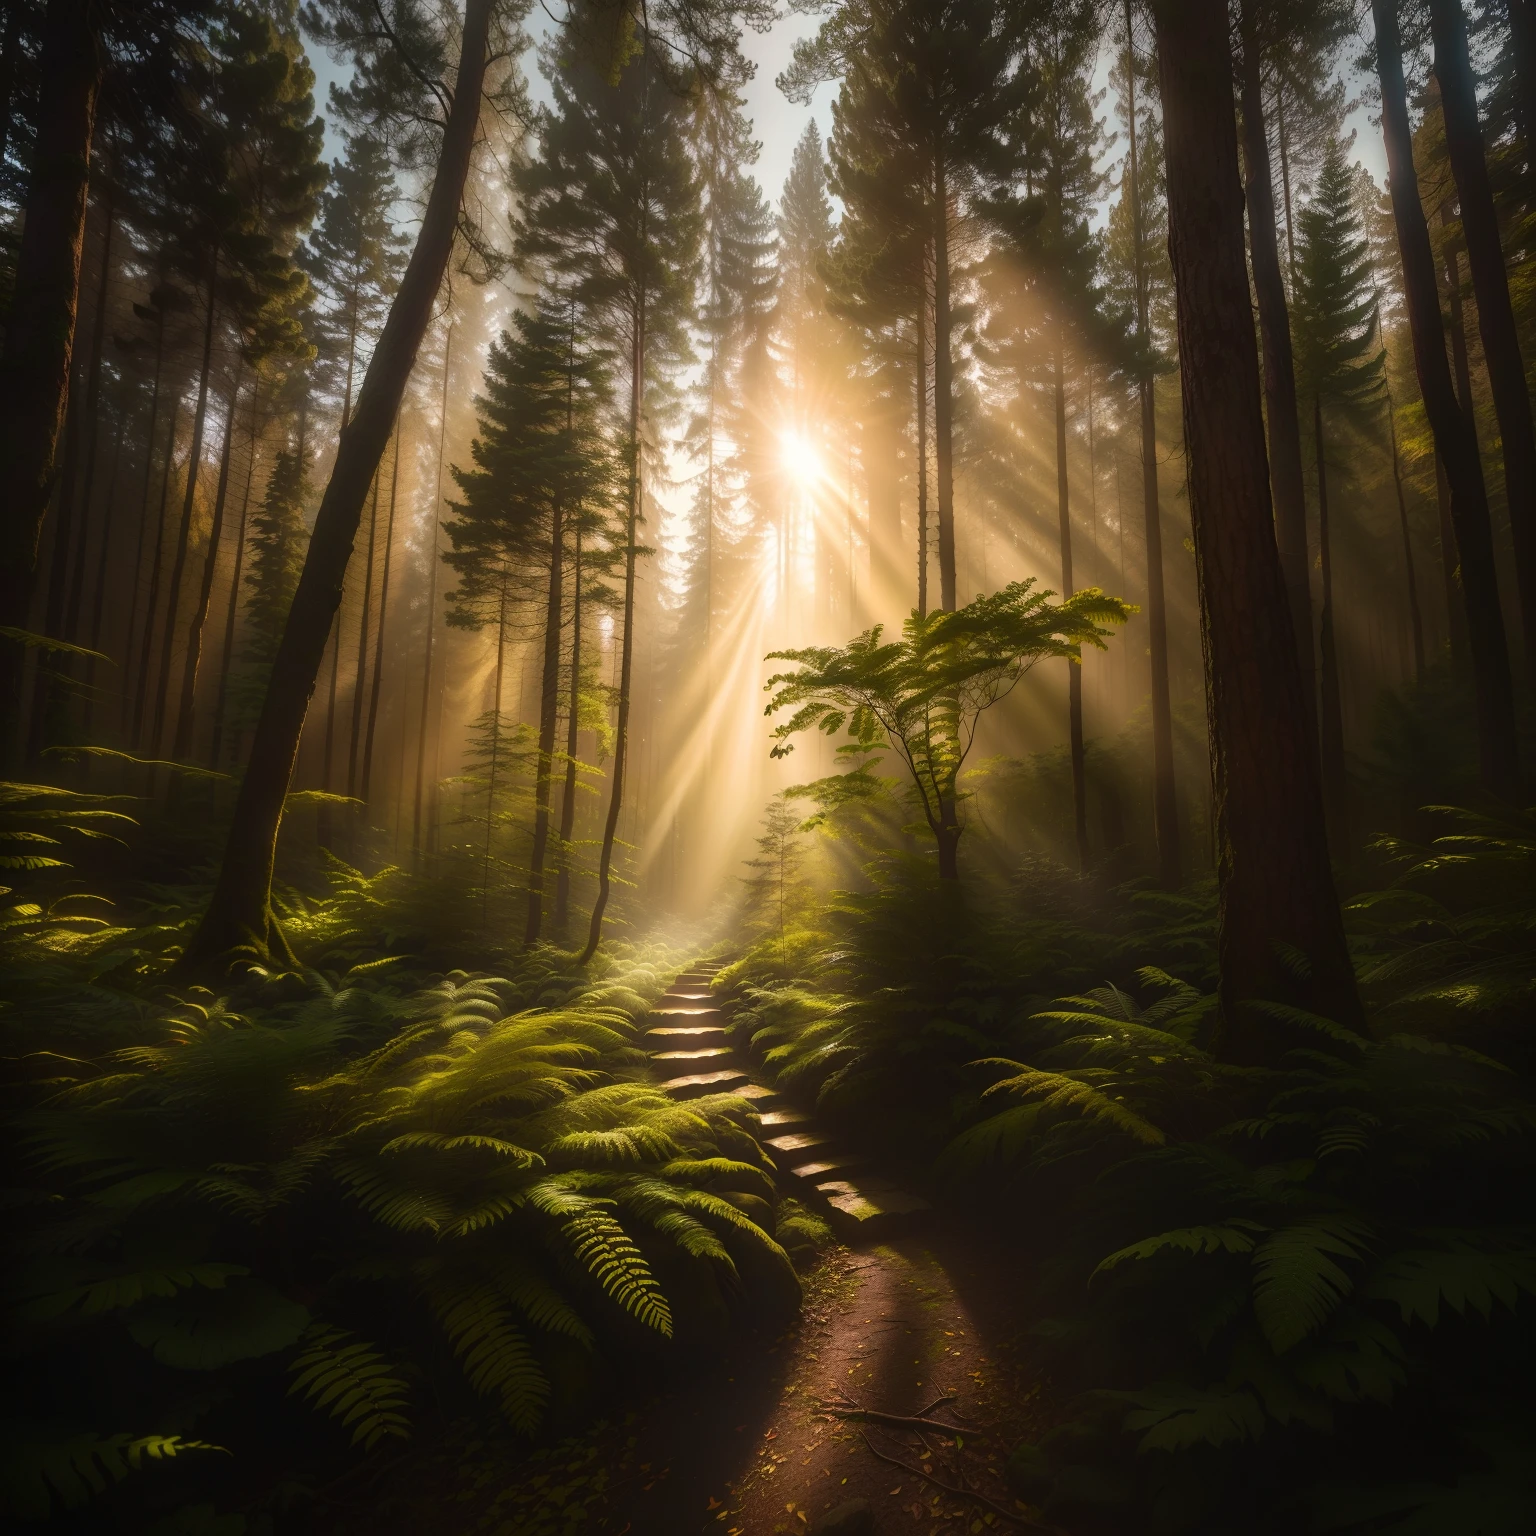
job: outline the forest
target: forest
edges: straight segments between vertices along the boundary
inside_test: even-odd
[[[0,46],[0,1130],[6,1160],[0,1521],[5,1530],[138,1536],[719,1536],[1034,1533],[1056,1536],[1511,1536],[1536,1529],[1536,249],[1536,0],[7,0]]]

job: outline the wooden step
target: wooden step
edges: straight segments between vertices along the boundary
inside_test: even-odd
[[[840,1180],[841,1188],[826,1193],[827,1186],[818,1186],[824,1193],[834,1229],[847,1240],[855,1241],[876,1236],[887,1236],[918,1223],[931,1212],[931,1205],[924,1199],[878,1181]]]
[[[834,1138],[827,1132],[811,1130],[768,1137],[762,1142],[779,1166],[787,1166],[807,1160],[819,1154],[826,1155],[835,1144]]]
[[[744,1072],[737,1070],[723,1070],[707,1073],[687,1075],[667,1080],[660,1085],[663,1091],[675,1098],[688,1099],[716,1093],[737,1093],[750,1085]]]
[[[707,1037],[725,1038],[726,1032],[720,1025],[682,1025],[654,1027],[646,1031],[646,1038],[679,1042],[690,1041],[702,1042]]]
[[[754,1082],[749,1082],[740,1089],[735,1091],[761,1109],[767,1110],[768,1106],[775,1105],[781,1102],[781,1097],[777,1091],[765,1085]]]
[[[818,1183],[857,1174],[865,1167],[866,1159],[859,1153],[825,1154],[821,1157],[789,1168],[790,1176],[814,1188]]]
[[[791,1129],[805,1127],[811,1125],[811,1117],[803,1111],[792,1109],[776,1109],[764,1113],[761,1118],[764,1127],[772,1127],[787,1131]]]
[[[717,1007],[689,1004],[677,1006],[659,1006],[651,1010],[650,1016],[664,1018],[670,1021],[677,1020],[702,1021],[708,1019],[723,1020],[724,1016],[723,1011]]]

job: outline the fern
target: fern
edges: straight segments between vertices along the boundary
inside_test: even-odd
[[[303,1350],[288,1368],[295,1376],[288,1392],[303,1395],[316,1410],[323,1410],[352,1431],[351,1444],[370,1452],[383,1438],[409,1438],[409,1422],[403,1411],[407,1402],[407,1388],[372,1345],[339,1328],[317,1323],[305,1333]]]
[[[461,1362],[471,1386],[482,1395],[496,1396],[505,1415],[514,1426],[529,1433],[536,1428],[549,1395],[549,1385],[522,1332],[512,1318],[509,1300],[494,1282],[458,1282],[443,1279],[428,1288],[427,1298]]]
[[[66,1509],[77,1509],[149,1462],[164,1461],[189,1451],[223,1451],[221,1447],[172,1435],[135,1436],[125,1433],[105,1436],[22,1420],[0,1425],[0,1509],[9,1518],[31,1520],[48,1519],[55,1500]]]
[[[1000,1067],[1011,1070],[1013,1075],[991,1085],[984,1092],[985,1096],[1005,1091],[1026,1098],[1040,1098],[1043,1109],[1070,1109],[1085,1117],[1111,1126],[1148,1145],[1161,1145],[1167,1139],[1162,1131],[1131,1109],[1121,1100],[1103,1091],[1088,1079],[1093,1076],[1108,1087],[1116,1081],[1112,1073],[1093,1071],[1057,1073],[1038,1070],[1021,1063],[1000,1058],[988,1058],[972,1064],[978,1066]]]
[[[1267,1341],[1281,1355],[1317,1331],[1354,1287],[1352,1279],[1335,1260],[1360,1261],[1374,1233],[1368,1223],[1349,1215],[1319,1217],[1272,1233],[1254,1253],[1254,1309]]]
[[[1161,1253],[1173,1251],[1195,1255],[1220,1253],[1247,1254],[1254,1250],[1258,1238],[1265,1230],[1260,1224],[1238,1218],[1226,1224],[1174,1229],[1126,1246],[1103,1259],[1094,1270],[1095,1275],[1110,1270],[1127,1261],[1147,1259]]]
[[[1464,1317],[1470,1309],[1489,1319],[1496,1303],[1514,1311],[1522,1294],[1536,1294],[1536,1251],[1527,1242],[1522,1246],[1496,1250],[1478,1244],[1479,1234],[1443,1232],[1422,1234],[1442,1246],[1405,1249],[1390,1256],[1375,1269],[1362,1288],[1366,1297],[1394,1304],[1405,1323],[1420,1321],[1433,1328],[1438,1324],[1442,1303]]]
[[[1219,1446],[1258,1440],[1265,1430],[1265,1410],[1250,1391],[1220,1388],[1200,1389],[1169,1386],[1134,1394],[1131,1400],[1137,1405],[1124,1419],[1125,1430],[1140,1434],[1138,1451],[1182,1451],[1198,1445]]]

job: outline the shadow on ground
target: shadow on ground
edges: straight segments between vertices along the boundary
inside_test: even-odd
[[[854,1497],[869,1500],[878,1533],[911,1532],[940,1536],[1008,1527],[987,1504],[1022,1513],[1002,1482],[1001,1467],[1009,1446],[1043,1428],[1039,1389],[1013,1364],[1020,1323],[1016,1256],[969,1233],[935,1228],[922,1235],[856,1251],[835,1248],[808,1279],[806,1307],[794,1328],[769,1346],[745,1349],[585,1435],[530,1454],[511,1438],[421,1449],[395,1464],[371,1491],[351,1490],[325,1529],[344,1536],[562,1536],[601,1531],[612,1536],[757,1536],[809,1530],[830,1510]],[[835,1418],[829,1404],[909,1416],[947,1396],[939,1415],[966,1429],[962,1449],[931,1437],[927,1455],[916,1436]],[[947,1493],[938,1483],[957,1488],[963,1479],[968,1496]]]

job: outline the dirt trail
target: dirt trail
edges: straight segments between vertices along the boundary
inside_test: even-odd
[[[935,1415],[968,1427],[962,1470],[971,1487],[1006,1509],[1022,1514],[999,1472],[1009,1445],[1041,1429],[1036,1391],[1013,1366],[1011,1345],[1019,1326],[1010,1259],[967,1234],[936,1230],[862,1250],[834,1249],[808,1279],[806,1307],[796,1326],[772,1344],[744,1340],[739,1351],[591,1434],[528,1457],[509,1443],[477,1442],[410,1458],[377,1490],[366,1518],[346,1528],[374,1536],[431,1531],[436,1536],[549,1536],[596,1532],[617,1536],[753,1536],[806,1531],[827,1511],[856,1496],[871,1502],[877,1532],[933,1536],[1015,1529],[979,1501],[948,1496],[916,1471],[955,1485],[954,1452],[935,1439],[930,1458],[910,1436],[828,1418],[823,1405],[836,1401],[898,1415],[911,1415],[944,1396],[954,1399]],[[879,1459],[870,1444],[908,1464],[907,1471]]]

